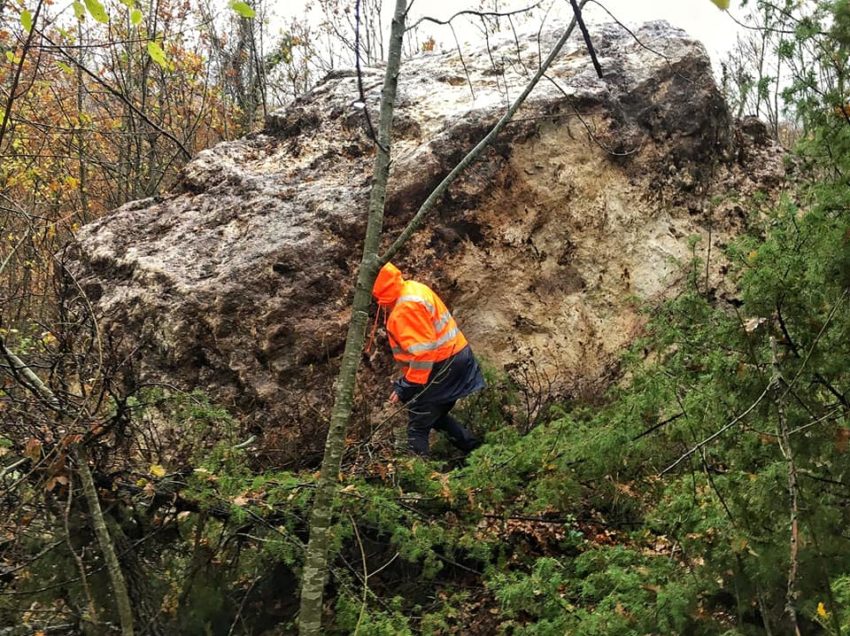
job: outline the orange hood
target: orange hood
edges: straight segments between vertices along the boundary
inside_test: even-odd
[[[379,305],[386,307],[392,306],[397,301],[401,294],[404,281],[400,270],[391,263],[386,263],[380,270],[373,286],[372,295],[376,298]]]

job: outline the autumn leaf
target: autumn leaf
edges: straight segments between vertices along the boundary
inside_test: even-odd
[[[130,14],[130,20],[132,25],[137,26],[141,23],[142,19],[142,12],[137,9],[133,9]]]
[[[20,20],[21,24],[25,30],[28,34],[31,30],[33,25],[32,15],[30,11],[26,9],[21,11]]]
[[[817,615],[821,618],[827,618],[829,614],[829,612],[827,611],[823,602],[819,602],[817,608]]]
[[[47,492],[51,492],[58,485],[68,485],[69,481],[66,476],[59,475],[53,477],[46,483],[44,487]]]
[[[441,486],[441,496],[451,503],[455,499],[449,484],[449,476],[445,474],[437,472],[433,472],[430,477],[439,481]]]
[[[154,41],[152,41],[147,43],[147,51],[152,60],[161,67],[165,69],[169,68],[169,63],[166,54],[159,45]]]
[[[109,17],[102,3],[98,0],[83,0],[88,11],[97,22],[100,22],[105,24],[109,22]]]
[[[740,553],[744,551],[748,546],[748,540],[743,537],[737,537],[732,540],[731,545],[732,551],[736,553]]]
[[[84,5],[78,1],[74,1],[73,4],[73,10],[76,18],[80,20],[84,20],[86,14]]]
[[[42,446],[41,442],[37,438],[32,438],[27,441],[25,446],[24,455],[33,461],[37,461],[41,457]]]
[[[728,10],[730,5],[730,0],[711,0],[719,9],[724,10]]]
[[[850,442],[850,428],[842,427],[836,428],[835,437],[835,448],[838,453],[846,453],[848,450],[848,446]]]
[[[244,18],[254,18],[256,14],[255,10],[251,6],[245,2],[241,1],[232,1],[229,6],[235,12]]]
[[[751,333],[755,331],[763,324],[768,321],[762,317],[754,317],[747,319],[744,323],[744,328],[747,333]]]
[[[82,434],[69,434],[64,436],[60,440],[60,446],[66,448],[72,445],[80,443],[82,440]]]

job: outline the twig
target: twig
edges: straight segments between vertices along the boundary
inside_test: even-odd
[[[228,632],[228,636],[233,634],[237,624],[242,617],[242,613],[247,600],[256,585],[262,578],[262,576],[257,576],[252,581],[241,601],[235,617]],[[251,537],[257,539],[257,537]]]
[[[422,204],[411,221],[389,248],[379,259],[379,266],[387,263],[401,248],[422,223],[426,215],[456,179],[494,140],[512,118],[556,58],[574,30],[577,21],[574,17],[553,49],[523,91],[515,100],[511,106],[490,131],[449,173],[431,193]],[[589,0],[581,0],[580,6],[584,6]]]
[[[638,436],[633,437],[631,441],[636,441],[650,434],[669,423],[670,423],[686,415],[686,412],[681,412],[664,420],[656,424],[637,435]]]
[[[615,16],[610,10],[597,0],[586,0],[598,6],[607,13],[610,18],[621,28],[629,34],[640,47],[664,59],[668,67],[674,69],[673,64],[670,58],[662,52],[647,45],[639,38],[635,32],[630,29]],[[689,83],[693,84],[694,80],[674,70],[675,75]]]
[[[800,358],[799,350],[790,334],[782,314],[782,300],[780,299],[776,304],[777,317],[782,333],[792,352],[796,358]],[[819,383],[829,392],[846,408],[850,408],[850,403],[844,395],[839,391],[825,378],[819,372],[815,372],[813,377]]]
[[[583,19],[581,11],[576,0],[570,0],[573,10],[590,56],[595,70],[599,79],[603,79],[603,72],[596,55],[590,36]]]
[[[356,0],[355,9],[355,62],[360,103],[361,103],[371,140],[379,146],[383,152],[388,152],[388,149],[382,146],[376,135],[369,113],[368,104],[363,86],[362,75],[360,51],[360,36],[361,14],[360,15],[361,0]]]
[[[467,83],[469,87],[473,101],[475,98],[475,94],[471,78],[463,56],[462,50],[453,25],[450,22],[449,26],[453,36],[458,53],[459,59],[467,79]]]
[[[59,540],[50,544],[38,553],[30,558],[14,567],[0,571],[4,577],[11,575],[26,568],[40,559],[60,545],[65,541]]]
[[[353,634],[357,636],[364,617],[366,610],[369,591],[368,584],[369,575],[365,552],[356,522],[351,514],[348,514],[354,531],[361,557],[363,572],[363,592],[361,608],[358,619]]]
[[[55,410],[60,410],[60,402],[52,390],[50,390],[32,369],[24,363],[6,347],[5,343],[0,340],[0,353],[7,359],[11,366],[12,374],[16,376],[19,372],[26,380],[24,385],[38,396],[46,400],[50,407]]]
[[[8,474],[12,472],[17,468],[28,461],[27,457],[19,460],[8,466],[3,468],[0,472],[0,481]]]
[[[1,145],[7,129],[8,123],[11,118],[12,108],[14,101],[16,97],[17,89],[27,55],[31,47],[32,40],[36,32],[35,27],[44,2],[40,0],[37,6],[28,35],[24,43],[22,51],[12,83],[3,116],[2,122],[0,122],[0,145]]]
[[[252,435],[249,438],[242,442],[233,446],[232,449],[235,450],[240,450],[248,447],[256,440],[256,436]]]
[[[376,575],[385,569],[391,564],[400,556],[400,552],[396,552],[386,563],[371,573],[370,576],[374,576]]]
[[[583,126],[591,140],[604,151],[612,156],[625,157],[633,155],[639,152],[643,147],[643,141],[637,146],[629,150],[621,152],[613,150],[605,144],[599,139],[573,103],[571,95],[552,77],[547,74],[543,77],[548,80],[567,100],[572,109],[574,114]]]
[[[776,381],[775,377],[767,385],[764,390],[754,403],[719,430],[686,452],[673,463],[663,470],[659,475],[662,476],[670,471],[686,459],[703,447],[718,437],[730,428],[739,422],[754,409],[762,401]]]
[[[799,368],[791,381],[786,383],[787,388],[784,394],[783,392],[782,399],[789,393],[794,385],[801,375],[817,345],[836,313],[838,309],[850,291],[850,289],[846,288],[845,289],[833,307],[828,316],[809,349]]]
[[[77,58],[67,52],[58,46],[60,52],[75,66],[99,85],[104,88],[107,92],[116,97],[121,101],[147,124],[152,128],[175,143],[180,150],[187,159],[191,159],[192,155],[182,142],[173,134],[154,122],[140,109],[122,92],[111,85],[98,75],[79,62]],[[54,42],[46,35],[42,32],[39,34],[48,42],[56,46]]]
[[[424,16],[405,30],[413,30],[419,26],[422,22],[426,21],[443,26],[450,25],[455,18],[465,15],[472,15],[480,17],[508,17],[530,11],[539,7],[542,2],[538,2],[525,8],[506,12],[491,11],[487,12],[468,10],[459,11],[446,20],[441,20],[428,16]]]
[[[804,431],[813,426],[822,422],[830,419],[837,415],[841,411],[841,407],[837,407],[822,416],[792,430],[787,434],[794,435]]]

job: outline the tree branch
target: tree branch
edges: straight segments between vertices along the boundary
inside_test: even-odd
[[[407,31],[416,29],[421,23],[425,21],[444,26],[450,24],[455,18],[466,15],[471,15],[479,17],[508,17],[530,11],[540,6],[542,2],[538,2],[525,8],[507,12],[464,10],[456,13],[446,20],[441,20],[428,16],[424,16],[406,29]]]
[[[603,79],[603,72],[596,55],[590,36],[583,19],[581,9],[578,5],[576,0],[570,0],[577,21],[593,64],[599,78]]]
[[[716,432],[689,450],[661,472],[659,476],[662,476],[677,466],[686,459],[703,447],[718,437],[730,428],[739,422],[755,408],[764,398],[777,381],[774,377],[753,404]]]
[[[490,145],[509,122],[554,61],[574,30],[577,20],[574,16],[564,33],[523,91],[491,130],[449,173],[428,196],[407,226],[384,254],[380,258],[380,265],[390,261],[423,222],[425,217],[450,186],[463,172]],[[581,0],[580,5],[582,7],[590,0]]]
[[[191,154],[184,144],[173,134],[154,122],[141,110],[122,92],[116,89],[86,67],[75,57],[56,44],[42,32],[40,32],[41,36],[52,45],[56,46],[60,52],[66,59],[108,92],[120,100],[147,124],[152,128],[175,143],[187,159],[191,159]]]

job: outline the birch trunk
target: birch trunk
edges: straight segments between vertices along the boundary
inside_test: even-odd
[[[321,633],[324,586],[329,572],[328,555],[336,483],[341,463],[346,429],[352,409],[354,386],[367,328],[372,286],[380,266],[391,258],[423,222],[425,217],[456,178],[491,144],[517,111],[555,59],[573,31],[577,21],[575,17],[546,59],[518,97],[491,131],[460,161],[427,198],[408,225],[382,257],[378,251],[383,221],[390,156],[390,133],[401,58],[407,0],[397,0],[392,26],[386,73],[382,93],[378,140],[365,243],[354,295],[351,319],[339,374],[335,383],[335,397],[322,465],[310,519],[310,534],[303,567],[299,626],[299,636],[315,636]],[[578,7],[583,7],[588,0],[581,0]]]
[[[90,512],[92,526],[104,559],[118,610],[122,636],[134,636],[134,623],[132,609],[125,581],[105,519],[100,503],[93,477],[89,468],[85,451],[81,447],[71,451],[74,455],[83,490]],[[62,404],[51,389],[46,385],[32,369],[6,347],[0,339],[0,355],[7,360],[14,374],[19,374],[23,380],[22,385],[42,399],[62,417]]]
[[[344,447],[345,431],[351,414],[355,381],[367,328],[371,291],[378,269],[378,251],[383,221],[390,157],[391,128],[400,64],[407,0],[397,0],[391,30],[390,47],[381,99],[378,139],[365,242],[356,284],[349,327],[339,375],[335,383],[335,397],[320,476],[317,485],[310,520],[310,533],[303,570],[299,620],[299,633],[303,636],[313,636],[321,633],[321,625],[324,588],[328,573],[328,550],[336,484]]]
[[[126,584],[114,546],[100,504],[93,478],[87,462],[87,457],[81,449],[75,453],[78,473],[80,477],[84,494],[90,511],[93,528],[103,556],[114,595],[118,610],[122,636],[134,636],[133,615]]]

